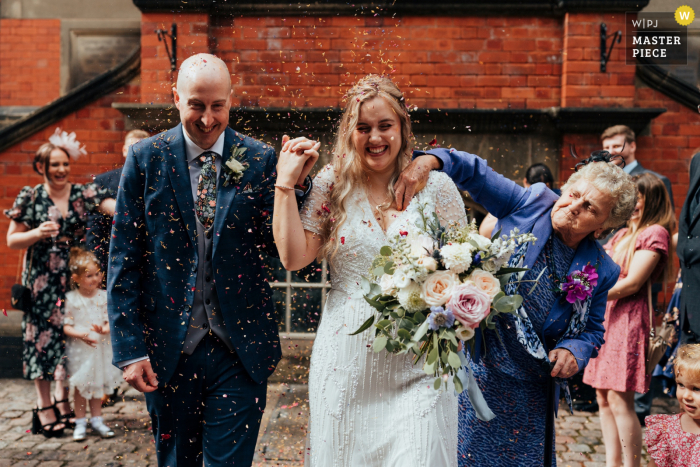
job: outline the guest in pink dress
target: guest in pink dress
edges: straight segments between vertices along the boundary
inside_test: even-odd
[[[650,330],[648,302],[648,286],[671,267],[668,261],[671,236],[676,226],[674,214],[663,182],[653,174],[645,173],[634,177],[638,190],[638,201],[634,212],[626,228],[620,230],[605,247],[607,251],[621,268],[620,279],[609,291],[605,319],[605,342],[596,358],[591,360],[585,371],[583,381],[595,388],[600,409],[601,426],[606,450],[606,463],[610,466],[636,467],[640,465],[642,441],[641,427],[634,410],[634,392],[645,393],[649,390],[650,377],[645,370],[645,360]],[[625,460],[623,465],[622,458],[623,451]]]
[[[681,414],[667,415],[653,415],[646,418],[647,430],[645,434],[645,440],[650,458],[649,467],[683,467],[700,466],[700,344],[690,344],[680,348],[674,364],[674,368],[677,386],[677,396],[681,410]]]

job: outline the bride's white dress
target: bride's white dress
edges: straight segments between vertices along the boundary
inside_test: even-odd
[[[304,465],[314,467],[348,466],[367,467],[423,467],[430,466],[449,467],[457,465],[458,405],[451,381],[446,390],[437,391],[433,388],[434,378],[422,372],[422,361],[414,367],[410,355],[391,355],[386,352],[374,353],[371,347],[375,335],[372,329],[355,336],[349,336],[376,311],[363,300],[360,285],[361,276],[366,276],[373,260],[388,238],[420,220],[419,203],[426,214],[437,212],[443,226],[455,221],[463,226],[466,222],[463,200],[453,182],[444,173],[432,172],[427,185],[412,201],[407,209],[396,216],[385,234],[374,218],[364,190],[360,186],[350,195],[346,220],[338,233],[341,243],[337,254],[329,262],[332,287],[321,319],[312,351],[309,384],[310,419]],[[333,178],[333,169],[327,166],[315,177],[312,191],[302,208],[301,217],[304,229],[318,233]]]

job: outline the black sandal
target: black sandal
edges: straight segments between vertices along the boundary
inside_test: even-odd
[[[54,405],[43,408],[33,408],[31,434],[43,434],[45,438],[61,437],[64,433],[65,425],[60,419],[60,413]],[[42,424],[38,413],[47,410],[53,410],[56,417],[56,421],[50,423]],[[59,429],[55,429],[56,425],[58,425],[63,424],[64,426]]]
[[[56,408],[60,421],[64,424],[66,428],[73,429],[75,428],[75,422],[70,420],[75,418],[76,416],[73,409],[71,409],[69,400],[66,396],[66,399],[58,401],[54,399],[54,406]],[[69,407],[70,411],[66,414],[61,414],[57,405],[61,403],[67,403]]]

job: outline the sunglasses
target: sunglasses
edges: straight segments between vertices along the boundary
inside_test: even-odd
[[[614,155],[607,151],[602,150],[591,152],[591,156],[583,160],[575,165],[574,170],[576,171],[590,163],[595,162],[600,162],[613,163],[623,169],[626,165],[623,157],[619,154]],[[579,159],[576,153],[573,145],[570,145],[570,153],[575,159]],[[625,146],[623,145],[621,152],[623,151]]]

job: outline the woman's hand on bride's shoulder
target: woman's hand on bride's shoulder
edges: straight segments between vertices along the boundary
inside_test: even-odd
[[[427,155],[417,157],[401,172],[394,187],[396,197],[397,209],[401,211],[407,207],[415,194],[420,191],[426,186],[431,170],[435,170],[440,169],[440,163],[436,157],[426,154]]]
[[[288,135],[284,135],[282,139],[282,149],[277,164],[277,179],[279,184],[302,184],[308,174],[319,157],[318,149],[320,148],[320,142],[315,141],[302,137],[290,139]]]

